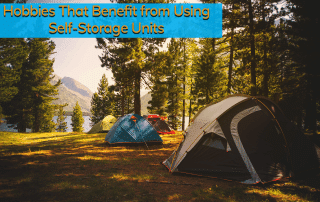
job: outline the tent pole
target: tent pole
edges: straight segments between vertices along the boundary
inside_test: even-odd
[[[289,156],[287,156],[287,160],[290,161],[291,167],[292,170],[293,165],[290,151],[288,145],[287,140],[283,131],[280,124],[279,123],[275,116],[272,112],[263,102],[256,98],[253,98],[256,103],[258,103],[255,101],[257,101],[263,105],[270,113],[273,117],[280,129],[282,135],[285,141],[286,145],[285,147],[287,151]]]
[[[146,145],[148,150],[149,150],[149,148],[146,142],[143,137],[144,136],[141,136],[144,141],[145,145]],[[136,121],[135,124],[138,129],[141,135],[141,132],[137,124],[136,125]]]

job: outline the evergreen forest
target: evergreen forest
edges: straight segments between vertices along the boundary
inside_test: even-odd
[[[144,86],[148,88],[152,98],[149,102],[148,110],[149,114],[157,114],[168,117],[169,124],[175,129],[190,124],[185,122],[185,116],[190,117],[190,122],[195,114],[206,105],[217,102],[229,95],[240,94],[255,96],[264,96],[278,103],[288,118],[294,122],[299,128],[315,132],[319,124],[319,71],[315,70],[319,67],[316,61],[319,55],[317,31],[319,17],[314,6],[302,0],[202,0],[203,3],[223,3],[223,38],[208,38],[193,39],[187,38],[157,39],[123,39],[97,38],[97,48],[103,49],[103,54],[99,56],[102,63],[102,67],[111,70],[116,84],[108,87],[109,98],[113,98],[113,114],[119,116],[133,112],[137,114],[141,113],[140,87]],[[118,3],[137,3],[141,1],[122,1],[112,1]],[[148,1],[148,3],[166,3],[161,1]]]
[[[97,38],[96,48],[104,52],[99,56],[102,68],[112,71],[115,84],[110,86],[105,75],[101,79],[98,90],[92,97],[91,110],[93,123],[97,123],[107,115],[111,114],[118,117],[128,113],[141,114],[141,101],[140,88],[145,87],[150,90],[151,97],[148,108],[148,113],[166,116],[171,127],[175,129],[186,126],[185,117],[189,117],[190,122],[196,113],[206,105],[217,102],[230,95],[239,94],[267,97],[279,104],[286,116],[300,128],[315,133],[319,126],[320,71],[316,70],[319,66],[316,60],[320,57],[318,32],[319,16],[314,5],[302,0],[201,0],[202,3],[223,3],[223,38],[174,38],[170,39],[146,38]],[[61,82],[54,85],[49,83],[53,78],[53,60],[50,56],[54,53],[55,43],[49,39],[25,39],[0,38],[0,114],[10,122],[16,123],[20,133],[31,127],[34,132],[40,132],[56,130],[65,131],[65,124],[55,125],[52,120],[55,113],[61,116],[60,120],[64,120],[61,106],[53,105],[54,96],[59,93],[57,89]],[[158,0],[154,1],[112,0],[111,3],[175,3],[172,1]],[[80,114],[81,110],[77,107],[73,114]],[[12,3],[13,1],[7,0],[0,3]],[[14,3],[24,3],[27,1],[17,1]]]

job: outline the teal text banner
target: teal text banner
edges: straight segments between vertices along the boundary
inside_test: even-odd
[[[110,38],[222,38],[222,4],[153,4],[65,4],[53,3],[55,4],[44,3],[38,4],[34,3],[32,4],[0,4],[0,38],[103,38],[101,37]]]

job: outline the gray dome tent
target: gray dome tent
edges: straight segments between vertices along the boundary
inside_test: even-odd
[[[219,102],[208,106],[199,112],[194,119],[194,122],[187,128],[184,139],[170,157],[163,162],[170,172],[177,172],[216,177],[224,179],[237,180],[247,184],[262,183],[279,179],[284,176],[288,175],[289,171],[296,175],[299,175],[307,172],[311,169],[315,169],[319,168],[319,158],[317,155],[316,149],[310,140],[291,123],[283,114],[279,107],[269,99],[261,97],[241,96],[231,96]]]

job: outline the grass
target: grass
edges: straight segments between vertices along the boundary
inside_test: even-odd
[[[171,135],[162,135],[165,145],[152,145],[147,149],[145,145],[111,147],[104,143],[105,134],[61,133],[16,133],[0,132],[0,201],[320,201],[320,177],[302,181],[291,181],[287,179],[270,184],[255,186],[244,185],[239,183],[209,178],[184,175],[173,175],[160,163],[168,157],[178,145],[182,138],[182,134]]]

